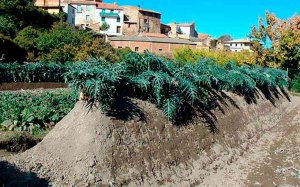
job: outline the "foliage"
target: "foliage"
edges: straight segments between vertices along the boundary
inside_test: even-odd
[[[14,40],[15,43],[25,50],[30,52],[34,51],[37,47],[37,39],[42,33],[41,29],[36,29],[31,26],[27,26],[29,27],[26,27],[17,33],[17,35],[15,39]]]
[[[223,35],[218,38],[218,39],[221,43],[225,43],[225,42],[233,40],[233,38],[229,35]]]
[[[282,20],[278,18],[273,14],[266,12],[266,18],[265,22],[262,18],[259,19],[259,23],[257,27],[253,27],[251,32],[250,37],[253,43],[253,48],[258,64],[265,65],[263,66],[279,67],[296,69],[299,67],[300,57],[300,16],[295,15],[295,16],[287,20]]]
[[[102,23],[102,24],[99,29],[102,31],[107,31],[110,27],[111,26],[107,23],[106,22]]]
[[[0,33],[6,36],[12,36],[14,35],[16,31],[16,27],[12,21],[8,19],[3,16],[0,16]]]
[[[176,49],[173,52],[173,56],[176,61],[181,62],[186,62],[195,63],[198,59],[203,58],[208,58],[213,60],[217,63],[220,64],[224,64],[230,61],[233,61],[240,65],[243,64],[254,64],[255,62],[255,58],[253,54],[247,51],[238,52],[220,51],[215,51],[195,50],[191,49],[187,47],[184,47]]]
[[[135,97],[148,100],[154,103],[157,107],[162,109],[166,116],[170,120],[175,120],[189,108],[201,109],[201,107],[209,105],[209,100],[217,96],[216,94],[223,91],[230,91],[242,95],[246,97],[255,95],[257,87],[267,89],[277,89],[277,87],[284,89],[288,84],[287,72],[281,70],[256,66],[248,66],[246,65],[238,66],[233,63],[228,63],[223,66],[218,65],[207,59],[201,59],[193,63],[183,63],[168,61],[162,58],[148,53],[144,54],[130,53],[122,62],[113,64],[102,60],[99,61],[95,60],[87,62],[76,63],[66,74],[66,79],[73,88],[83,90],[91,103],[95,102],[99,102],[103,109],[110,109],[115,99],[120,96]]]
[[[124,47],[126,48],[119,48],[121,49],[117,48],[116,51],[116,53],[119,58],[120,61],[123,61],[127,55],[131,53],[133,51],[128,47]]]
[[[13,32],[7,33],[6,34],[12,38],[15,36],[16,32],[17,31],[22,29],[28,26],[30,26],[42,28],[50,28],[50,27],[55,21],[59,21],[59,18],[54,15],[52,15],[43,10],[38,9],[34,4],[33,0],[1,0],[0,3],[0,13],[1,17],[7,19],[6,23],[8,22],[13,25],[14,29],[15,28]]]
[[[43,129],[51,123],[56,123],[60,121],[73,108],[76,101],[76,94],[74,94],[70,91],[64,90],[59,90],[57,91],[45,91],[33,93],[27,92],[4,92],[0,93],[0,127],[2,123],[2,128],[7,128],[13,129],[17,131],[29,131],[33,132],[39,129]],[[4,124],[8,124],[7,126]]]
[[[76,57],[76,60],[80,61],[82,60],[86,60],[90,58],[102,58],[108,61],[113,62],[117,62],[119,59],[115,50],[109,43],[104,41],[103,39],[97,38],[95,40],[85,43],[81,48]]]
[[[60,64],[48,63],[39,62],[39,63],[21,65],[16,63],[11,63],[3,64],[5,63],[0,63],[0,83],[3,82],[63,82],[64,80],[63,75],[67,70],[69,65],[68,64],[64,65]]]
[[[294,78],[291,82],[291,91],[295,92],[300,93],[300,72],[298,75],[294,77]]]

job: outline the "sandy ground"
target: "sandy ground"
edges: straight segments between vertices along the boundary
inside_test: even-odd
[[[266,132],[258,142],[250,147],[249,151],[232,164],[219,170],[215,173],[211,173],[209,177],[206,177],[200,186],[219,187],[251,186],[264,187],[283,186],[287,187],[296,186],[300,186],[300,97],[293,97],[292,104],[290,107],[290,112],[285,114],[284,116],[275,127]]]

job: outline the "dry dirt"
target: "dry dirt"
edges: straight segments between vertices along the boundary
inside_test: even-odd
[[[75,107],[44,139],[40,144],[22,154],[6,158],[11,163],[16,165],[19,170],[33,173],[37,173],[38,178],[47,179],[52,186],[93,186],[98,185],[123,186],[274,186],[287,185],[296,186],[300,184],[299,174],[300,146],[299,128],[300,124],[300,97],[292,97],[290,103],[284,98],[279,98],[275,105],[262,96],[255,104],[247,104],[244,99],[237,96],[231,96],[235,102],[221,103],[221,109],[205,114],[199,113],[193,122],[179,126],[173,125],[165,119],[161,111],[152,104],[138,100],[130,100],[120,103],[120,109],[105,115],[95,108],[87,108],[82,101],[77,103]]]

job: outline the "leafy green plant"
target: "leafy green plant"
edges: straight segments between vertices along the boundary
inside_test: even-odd
[[[77,98],[76,94],[66,90],[59,90],[55,91],[48,91],[35,93],[27,92],[6,92],[0,93],[0,124],[2,124],[6,121],[11,121],[10,126],[4,127],[11,130],[22,131],[28,131],[32,132],[38,129],[44,129],[48,124],[52,123],[56,123],[60,121],[73,108]]]
[[[107,62],[103,60],[96,60],[85,62],[77,63],[65,74],[66,80],[74,89],[82,89],[91,102],[99,102],[103,109],[110,109],[115,99],[121,95],[128,97],[135,97],[150,101],[163,111],[166,116],[169,120],[175,120],[188,109],[192,108],[199,109],[209,105],[211,100],[215,97],[218,97],[220,92],[229,91],[247,97],[255,97],[258,88],[264,88],[271,92],[278,89],[277,87],[284,89],[288,84],[288,77],[286,72],[281,70],[256,66],[238,66],[231,62],[221,66],[208,59],[201,59],[193,63],[185,63],[169,61],[149,53],[144,54],[130,53],[124,59],[121,63],[113,64]]]
[[[296,76],[295,77],[291,82],[291,91],[295,92],[300,93],[300,74]]]
[[[12,63],[8,64],[2,63],[0,63],[0,82],[8,82],[6,83],[13,82],[63,82],[64,80],[63,75],[67,70],[70,65],[66,64],[65,65],[61,64],[39,62],[37,63],[22,64]]]

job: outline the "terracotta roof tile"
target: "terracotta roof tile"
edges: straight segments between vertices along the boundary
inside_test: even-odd
[[[110,9],[119,10],[123,10],[123,8],[118,6],[115,4],[111,4],[101,3],[97,3],[97,5],[96,5],[98,9]]]
[[[209,38],[211,36],[207,34],[198,34],[198,38],[202,40],[205,39]]]

